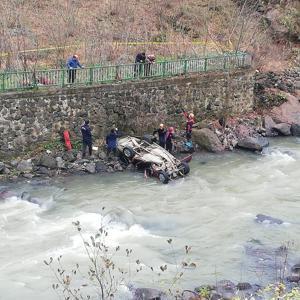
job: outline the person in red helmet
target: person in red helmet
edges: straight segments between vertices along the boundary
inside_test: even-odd
[[[170,152],[171,154],[173,150],[173,141],[175,138],[175,131],[173,127],[169,127],[167,132],[166,135],[166,150]]]

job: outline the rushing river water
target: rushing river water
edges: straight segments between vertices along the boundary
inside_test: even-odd
[[[102,209],[103,205],[110,221],[109,242],[112,246],[120,244],[122,250],[128,248],[133,249],[132,261],[138,258],[143,262],[156,268],[167,263],[174,270],[174,264],[182,259],[185,245],[192,246],[191,259],[198,267],[186,270],[181,283],[184,287],[191,288],[202,283],[207,283],[226,278],[237,282],[241,280],[260,283],[269,278],[251,269],[251,259],[245,252],[246,241],[255,240],[269,247],[279,247],[283,242],[294,241],[294,250],[290,256],[296,261],[300,242],[300,222],[299,218],[300,200],[300,141],[295,138],[273,140],[271,146],[261,155],[244,152],[228,153],[221,155],[200,154],[195,156],[191,164],[191,174],[186,178],[163,185],[153,179],[144,179],[142,174],[126,172],[104,176],[98,175],[57,179],[49,185],[38,185],[30,183],[19,183],[9,187],[19,193],[26,190],[43,202],[42,206],[22,201],[16,197],[0,202],[0,299],[7,300],[25,299],[36,300],[59,299],[50,287],[54,280],[53,275],[43,261],[51,256],[64,255],[66,264],[85,261],[84,249],[72,222],[79,219],[85,231],[92,232],[99,228],[103,213]],[[159,286],[159,278],[151,272],[143,272],[132,277],[132,281],[139,286]],[[285,223],[281,225],[267,225],[254,222],[257,213],[263,213],[282,219]],[[128,257],[119,255],[119,264],[128,265]],[[165,241],[169,238],[173,238],[172,247]],[[119,299],[128,299],[123,295]]]

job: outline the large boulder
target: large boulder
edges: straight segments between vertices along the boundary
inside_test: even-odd
[[[57,168],[61,169],[65,169],[66,167],[65,161],[60,157],[56,157],[56,160]]]
[[[268,146],[269,144],[269,140],[261,136],[253,137],[248,136],[250,137],[245,137],[239,140],[238,143],[238,147],[249,150],[254,151],[262,151],[263,148]]]
[[[267,115],[264,118],[264,125],[266,132],[266,136],[269,137],[277,136],[278,134],[278,132],[274,130],[274,128],[276,125],[276,124],[272,118],[273,117],[271,117]]]
[[[3,174],[5,170],[5,164],[2,162],[0,162],[0,174]]]
[[[23,173],[30,172],[32,172],[33,168],[33,165],[31,159],[27,159],[29,160],[22,160],[19,162],[18,162],[17,166],[17,170]]]
[[[51,156],[47,154],[43,154],[40,159],[38,164],[39,166],[43,166],[50,169],[55,169],[57,168],[57,164],[56,159]]]
[[[291,134],[294,136],[300,136],[300,124],[296,124],[294,122],[291,126]]]
[[[290,136],[291,134],[291,125],[290,125],[286,123],[281,123],[277,124],[273,127],[275,131],[276,130],[280,135],[286,136]]]
[[[194,129],[193,132],[193,138],[194,142],[200,146],[202,148],[210,152],[220,152],[224,150],[224,148],[221,142],[218,138],[216,134],[214,132],[207,128],[204,128],[200,129]]]

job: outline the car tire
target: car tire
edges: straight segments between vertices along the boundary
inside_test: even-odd
[[[188,163],[184,162],[183,162],[179,165],[179,169],[183,171],[183,175],[187,175],[190,171],[190,168]]]
[[[132,159],[135,155],[135,154],[134,150],[130,147],[125,147],[123,150],[123,152],[124,156],[128,159]]]
[[[158,173],[158,177],[161,183],[166,184],[168,183],[170,179],[167,173],[163,171],[161,171]]]
[[[130,163],[129,159],[122,153],[120,153],[119,157],[121,162],[127,167]]]

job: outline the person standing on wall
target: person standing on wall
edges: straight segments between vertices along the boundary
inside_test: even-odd
[[[82,138],[83,142],[82,153],[82,158],[84,158],[86,154],[86,148],[88,148],[90,157],[92,154],[92,138],[91,129],[89,125],[89,120],[85,120],[84,124],[81,127]]]
[[[79,61],[78,55],[74,55],[67,60],[68,76],[68,83],[73,84],[75,82],[77,69],[79,68],[83,68]]]
[[[195,123],[195,118],[193,113],[188,114],[187,112],[183,112],[184,115],[187,121],[186,122],[186,139],[191,138],[192,134],[192,130],[193,126]]]

